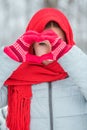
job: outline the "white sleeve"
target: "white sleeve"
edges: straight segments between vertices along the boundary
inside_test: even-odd
[[[67,71],[70,77],[72,77],[75,82],[80,89],[87,101],[87,56],[81,49],[74,45],[71,50],[62,57],[59,59],[59,62],[65,70],[66,71]]]
[[[0,48],[0,88],[1,88],[4,82],[12,73],[16,68],[17,70],[17,68],[20,64],[20,63],[13,60],[9,57],[3,52],[3,48]]]
[[[4,85],[0,90],[0,108],[5,107],[7,104],[7,89]]]

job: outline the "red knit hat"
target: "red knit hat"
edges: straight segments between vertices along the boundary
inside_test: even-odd
[[[33,16],[28,24],[27,29],[26,27],[26,31],[31,30],[33,30],[39,32],[39,33],[43,31],[46,25],[49,21],[55,21],[57,24],[58,22],[58,24],[65,33],[66,34],[67,42],[67,43],[71,45],[75,44],[73,40],[73,35],[72,30],[67,18],[66,17],[60,10],[53,8],[44,8],[42,9],[41,9]]]

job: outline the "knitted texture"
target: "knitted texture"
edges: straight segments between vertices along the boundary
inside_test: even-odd
[[[66,52],[65,51],[68,47],[68,45],[56,34],[51,30],[46,30],[41,33],[36,32],[34,31],[30,31],[26,32],[20,37],[16,40],[16,42],[11,45],[4,48],[4,52],[13,59],[20,62],[32,61],[35,62],[40,63],[44,60],[56,60],[62,55],[64,55],[62,54]],[[48,40],[50,44],[52,47],[52,49],[50,53],[39,56],[34,55],[31,49],[31,48],[33,44],[33,43],[38,42],[36,43],[44,42],[44,40]]]
[[[32,92],[31,85],[36,84],[44,82],[49,82],[66,78],[68,75],[59,64],[55,61],[47,65],[42,64],[42,61],[51,59],[52,60],[57,60],[63,55],[70,49],[73,44],[74,46],[73,35],[72,30],[69,23],[67,19],[62,12],[56,9],[50,8],[44,8],[39,11],[33,16],[28,25],[26,31],[21,37],[17,39],[17,41],[10,46],[5,47],[4,52],[10,57],[15,60],[21,62],[23,62],[16,71],[14,71],[10,78],[5,82],[5,84],[8,88],[8,108],[7,125],[10,130],[30,130],[30,106],[32,94]],[[50,41],[49,42],[51,47],[51,51],[48,53],[40,56],[34,55],[32,47],[33,43],[38,43],[43,42],[46,40]],[[46,31],[47,30],[43,31],[46,25],[49,21],[55,21],[65,33],[66,37],[67,44],[58,36],[54,32],[50,30]]]
[[[49,21],[55,21],[65,33],[67,41],[67,44],[72,45],[76,44],[74,43],[72,30],[67,18],[66,17],[60,10],[53,8],[44,8],[42,9],[41,9],[36,13],[35,14],[31,19],[28,24],[26,30],[26,31],[31,30],[37,31],[38,32],[42,32],[44,29],[46,25]]]
[[[40,64],[31,62],[26,62],[22,63],[16,71],[14,71],[10,78],[5,82],[5,85],[8,86],[8,113],[6,121],[8,126],[9,130],[30,130],[30,107],[32,94],[32,90],[31,85],[40,83],[45,82],[49,82],[57,80],[65,79],[68,75],[67,74],[59,64],[55,61],[50,64],[45,66],[44,64]]]

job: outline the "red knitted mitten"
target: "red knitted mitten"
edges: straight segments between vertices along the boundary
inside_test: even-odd
[[[66,44],[66,42],[65,42],[59,37],[51,30],[47,30],[43,31],[42,33],[40,33],[33,31],[29,31],[25,33],[20,37],[18,37],[20,38],[16,40],[16,42],[11,45],[4,48],[4,52],[10,57],[15,60],[19,62],[23,62],[30,61],[41,63],[43,61],[48,59],[49,60],[57,60],[67,52],[71,47],[70,45]],[[32,44],[38,42],[36,43],[40,42],[38,43],[48,40],[51,46],[52,46],[51,51],[46,54],[45,53],[39,56],[32,53],[31,52],[31,48]]]
[[[29,49],[32,43],[34,43],[38,38],[38,33],[33,31],[29,31],[25,33],[20,37],[15,41],[17,42],[15,42],[11,45],[10,46],[6,46],[4,49],[4,51],[8,56],[17,61],[21,62],[26,61],[26,55],[29,51]]]
[[[57,60],[70,50],[72,46],[70,45],[69,45],[59,37],[57,38],[56,38],[54,43],[53,44],[52,49],[53,59],[56,60]]]

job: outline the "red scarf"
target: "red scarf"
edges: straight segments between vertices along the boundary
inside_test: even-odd
[[[4,84],[8,86],[8,108],[7,123],[7,127],[11,130],[30,130],[30,106],[32,94],[32,90],[31,86],[34,84],[38,84],[44,82],[49,82],[57,80],[60,80],[66,78],[68,76],[67,74],[59,64],[55,61],[50,64],[47,65],[41,64],[30,62],[25,62],[20,65],[16,71],[14,71],[10,78]]]

